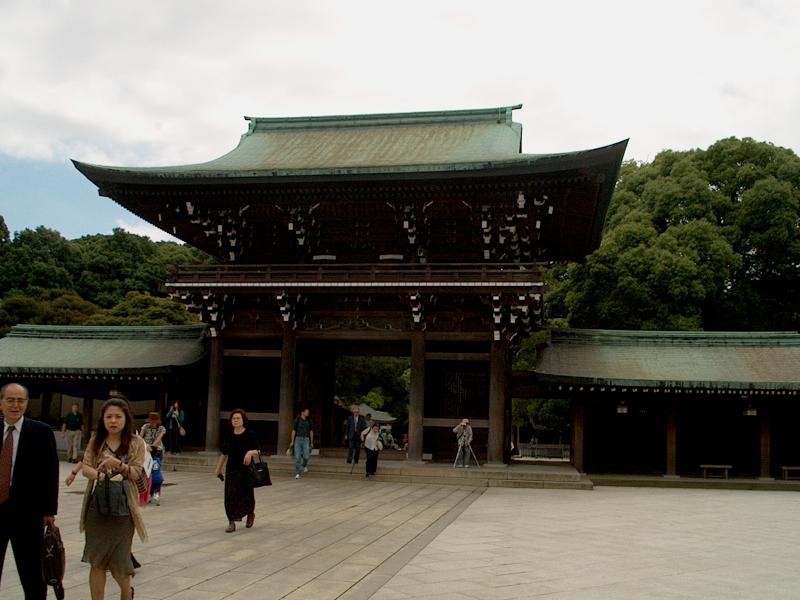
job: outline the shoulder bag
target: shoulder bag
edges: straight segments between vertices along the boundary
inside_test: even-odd
[[[255,488],[272,485],[267,463],[263,461],[260,452],[258,455],[258,461],[253,460],[249,463],[247,472],[250,483],[253,488]]]
[[[179,416],[175,413],[173,413],[172,417],[174,418],[175,422],[176,423],[174,423],[178,430],[178,434],[182,437],[186,436],[186,431],[184,427],[180,424]]]
[[[130,515],[127,492],[126,488],[128,484],[126,480],[117,481],[113,481],[107,477],[97,480],[92,494],[91,501],[100,515],[117,517]]]

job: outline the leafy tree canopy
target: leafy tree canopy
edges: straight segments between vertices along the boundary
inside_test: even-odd
[[[43,227],[23,230],[10,237],[0,216],[0,335],[5,334],[12,325],[19,323],[64,325],[75,324],[136,324],[141,325],[178,324],[194,322],[195,318],[184,310],[183,306],[166,299],[163,286],[170,270],[179,264],[209,263],[212,259],[196,249],[170,242],[153,242],[147,238],[116,229],[109,235],[86,236],[76,240],[67,240],[56,231]]]
[[[551,324],[584,327],[631,329],[726,330],[800,330],[800,317],[795,300],[800,290],[800,159],[790,150],[750,139],[727,138],[706,149],[683,152],[663,151],[650,163],[627,162],[623,165],[609,212],[602,245],[581,264],[557,265],[548,274],[547,316]]]
[[[156,297],[145,293],[132,291],[125,296],[124,300],[110,309],[96,313],[85,320],[84,324],[89,325],[176,325],[196,323],[196,318],[186,310],[184,306],[167,298]]]
[[[408,397],[410,381],[410,360],[405,357],[363,356],[343,356],[336,359],[336,395],[347,404],[356,404],[365,403],[373,408],[388,412],[396,418],[399,425],[407,421],[408,409]]]

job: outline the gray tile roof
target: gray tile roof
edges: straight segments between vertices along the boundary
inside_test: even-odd
[[[541,352],[535,371],[538,379],[545,381],[629,386],[751,389],[800,389],[800,334],[793,332],[689,332],[578,330],[552,330],[549,344]]]
[[[203,341],[205,326],[201,325],[137,327],[127,326],[112,327],[98,326],[54,326],[16,325],[0,343],[0,373],[7,374],[21,373],[62,374],[104,374],[159,373],[168,371],[173,367],[189,365],[203,358],[205,352]]]

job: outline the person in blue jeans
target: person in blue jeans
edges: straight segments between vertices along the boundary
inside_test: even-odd
[[[313,429],[311,420],[309,418],[309,408],[303,408],[295,420],[291,434],[291,444],[294,448],[295,466],[295,479],[301,479],[301,471],[307,474],[311,448],[313,447]]]

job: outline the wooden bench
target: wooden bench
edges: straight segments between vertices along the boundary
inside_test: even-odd
[[[703,478],[709,478],[709,471],[713,473],[717,471],[721,472],[723,477],[728,480],[729,476],[729,471],[732,467],[732,465],[716,464],[700,464],[699,466],[703,472]]]
[[[519,449],[519,453],[521,457],[534,458],[542,458],[569,459],[570,452],[570,448],[568,444],[545,444],[521,443]]]
[[[782,477],[784,481],[790,479],[789,474],[794,471],[800,471],[800,466],[781,466],[780,468],[782,472]]]

